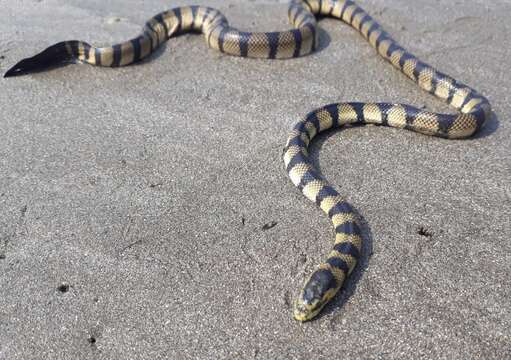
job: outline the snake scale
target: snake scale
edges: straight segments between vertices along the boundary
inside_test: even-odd
[[[469,137],[482,127],[491,115],[491,107],[487,99],[475,90],[440,72],[408,52],[391,38],[373,18],[354,2],[349,0],[294,0],[289,3],[288,16],[293,29],[280,32],[243,32],[229,26],[227,19],[216,9],[200,6],[182,6],[158,14],[147,21],[141,34],[134,39],[108,47],[94,47],[84,41],[66,41],[55,44],[33,57],[22,60],[6,72],[5,77],[40,71],[60,63],[77,61],[94,65],[114,67],[132,64],[150,55],[164,42],[175,35],[188,32],[202,32],[209,46],[224,53],[244,57],[287,59],[310,54],[318,45],[317,17],[333,17],[341,20],[355,29],[372,45],[381,56],[426,91],[443,100],[459,111],[455,114],[440,114],[401,104],[379,103],[340,103],[328,105],[311,112],[293,128],[284,150],[284,162],[291,181],[309,199],[317,204],[329,217],[335,229],[335,240],[333,248],[325,260],[309,277],[294,304],[294,319],[301,321],[313,319],[337,292],[354,268],[361,253],[362,241],[361,230],[353,209],[314,167],[308,155],[308,146],[316,135],[326,130],[349,124],[377,124],[406,129],[429,135],[452,139]]]

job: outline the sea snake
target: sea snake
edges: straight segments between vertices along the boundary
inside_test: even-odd
[[[288,9],[288,18],[294,29],[280,32],[243,32],[229,26],[226,18],[216,9],[199,6],[185,6],[159,13],[148,21],[138,37],[122,43],[106,47],[94,47],[83,41],[66,41],[55,44],[33,57],[22,60],[6,72],[5,77],[43,70],[63,62],[75,61],[96,65],[113,67],[128,65],[147,57],[172,36],[187,32],[202,32],[209,46],[222,52],[236,56],[276,59],[294,58],[314,52],[318,44],[317,16],[337,18],[352,26],[373,46],[380,55],[425,90],[450,104],[458,110],[458,114],[438,114],[407,105],[384,103],[340,103],[328,105],[311,112],[293,128],[284,150],[284,161],[289,177],[308,199],[315,202],[329,217],[335,227],[335,241],[333,249],[306,282],[294,304],[293,316],[296,320],[305,321],[314,318],[337,292],[354,268],[362,250],[362,236],[357,217],[352,208],[314,167],[308,155],[308,146],[314,137],[321,132],[347,124],[377,124],[406,129],[429,135],[452,139],[469,137],[481,128],[490,117],[492,112],[488,100],[476,91],[421,61],[394,41],[375,20],[354,2],[349,0],[292,0]]]

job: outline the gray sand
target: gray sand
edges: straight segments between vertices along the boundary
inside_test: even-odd
[[[492,103],[496,116],[474,140],[450,141],[383,127],[363,127],[331,132],[320,137],[312,148],[316,163],[324,175],[344,193],[364,219],[364,257],[345,289],[315,322],[301,324],[292,320],[290,304],[305,278],[330,248],[334,237],[327,217],[292,186],[283,168],[281,152],[292,125],[312,109],[333,101],[380,101],[403,102],[438,110],[449,109],[393,69],[354,31],[335,20],[322,20],[321,49],[312,56],[286,61],[250,60],[226,56],[207,48],[201,35],[186,35],[170,40],[165,48],[143,64],[117,69],[72,65],[29,76],[0,80],[0,359],[308,359],[312,358],[381,359],[501,359],[511,357],[511,155],[511,77],[509,73],[511,3],[507,0],[418,0],[358,1],[404,46],[430,64],[480,90]],[[221,9],[234,25],[250,30],[286,30],[286,1],[152,1],[3,0],[0,13],[0,71],[60,40],[81,39],[97,44],[109,44],[135,36],[146,19],[160,11],[181,4],[206,4]],[[278,224],[267,231],[261,228],[272,221]],[[421,227],[432,236],[419,235]]]

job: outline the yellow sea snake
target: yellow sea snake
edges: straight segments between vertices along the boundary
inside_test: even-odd
[[[351,0],[292,0],[289,5],[288,16],[294,29],[281,32],[243,32],[229,26],[226,18],[216,9],[199,6],[184,6],[160,13],[146,23],[141,35],[131,40],[108,47],[94,47],[82,41],[66,41],[53,45],[37,55],[20,61],[6,73],[5,77],[43,70],[48,67],[64,62],[75,61],[97,65],[114,67],[127,65],[145,58],[172,36],[186,32],[202,32],[209,46],[222,52],[236,56],[285,59],[306,55],[314,51],[318,43],[316,16],[326,16],[340,19],[354,28],[375,48],[380,55],[425,90],[450,104],[458,110],[458,114],[438,114],[406,105],[382,103],[344,103],[332,104],[313,111],[295,126],[287,142],[284,153],[284,160],[290,178],[306,197],[317,204],[330,217],[335,229],[335,245],[325,260],[306,282],[294,304],[294,319],[301,321],[309,320],[316,316],[330,299],[335,295],[354,268],[360,255],[362,242],[361,231],[352,208],[326,180],[316,170],[308,156],[307,148],[313,138],[320,132],[347,124],[378,124],[412,130],[420,133],[452,139],[468,137],[481,128],[491,115],[491,107],[487,99],[471,88],[431,67],[408,52],[391,38],[372,17]]]

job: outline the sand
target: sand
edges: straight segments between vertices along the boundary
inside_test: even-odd
[[[292,126],[311,110],[325,104],[343,101],[377,101],[402,102],[443,111],[449,109],[392,68],[353,30],[336,20],[321,20],[321,49],[311,56],[287,61],[254,60],[230,57],[208,49],[201,35],[185,35],[171,40],[153,58],[138,65],[114,69],[75,64],[33,75],[0,80],[0,359],[503,359],[511,356],[511,129],[510,22],[510,1],[359,0],[359,4],[371,13],[400,43],[422,59],[484,93],[490,100],[496,115],[482,132],[470,140],[445,140],[396,129],[369,126],[329,132],[314,142],[312,154],[323,175],[344,193],[362,217],[365,241],[363,258],[346,287],[317,320],[302,325],[291,318],[291,303],[306,277],[329,251],[334,237],[328,219],[291,184],[284,169],[281,152]],[[236,27],[264,31],[287,29],[287,1],[151,1],[3,0],[0,15],[0,71],[58,41],[79,39],[100,45],[125,40],[137,34],[145,21],[159,11],[183,4],[205,4],[220,9]]]

